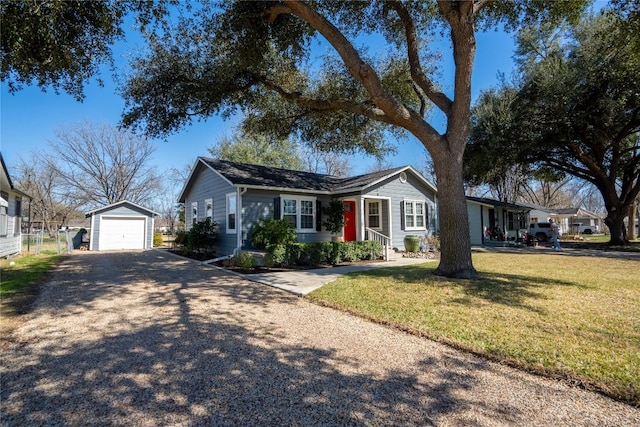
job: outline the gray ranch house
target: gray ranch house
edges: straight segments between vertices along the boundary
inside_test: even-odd
[[[14,187],[14,186],[3,158],[0,152],[0,162],[2,166],[2,172],[0,176],[0,257],[6,257],[16,255],[20,253],[22,249],[22,236],[21,231],[22,227],[23,205],[23,200],[31,201],[30,196]]]
[[[178,200],[185,205],[185,225],[187,230],[195,223],[209,218],[218,223],[219,237],[217,248],[219,256],[231,255],[239,250],[251,248],[250,235],[252,227],[261,219],[288,219],[296,226],[299,242],[331,241],[332,235],[322,227],[323,219],[323,206],[327,206],[332,198],[338,198],[344,204],[346,223],[341,234],[345,241],[380,240],[387,249],[403,250],[405,235],[430,235],[436,232],[438,225],[436,202],[437,189],[410,165],[347,178],[198,157]]]

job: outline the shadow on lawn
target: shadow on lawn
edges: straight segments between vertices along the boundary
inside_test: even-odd
[[[567,286],[579,288],[586,287],[574,282],[564,280],[550,279],[546,277],[535,277],[512,273],[481,273],[476,280],[451,279],[435,275],[434,272],[437,266],[433,263],[426,264],[386,268],[354,273],[349,276],[356,278],[366,278],[390,279],[397,282],[436,288],[451,286],[461,290],[464,295],[464,298],[455,298],[451,302],[469,305],[474,303],[474,299],[477,298],[488,302],[522,308],[532,311],[541,312],[540,308],[526,302],[532,300],[544,300],[549,298],[543,289],[549,285],[558,286]]]
[[[460,399],[458,391],[479,386],[474,373],[489,369],[486,362],[451,353],[442,361],[425,355],[419,371],[394,371],[375,377],[360,369],[355,359],[337,355],[335,350],[292,342],[286,331],[274,325],[257,322],[255,312],[281,309],[300,300],[285,293],[237,279],[192,263],[185,264],[154,253],[138,254],[104,254],[102,259],[66,262],[56,281],[45,285],[52,301],[40,301],[45,313],[79,316],[75,321],[97,329],[98,335],[85,336],[64,320],[56,324],[32,321],[33,339],[17,347],[3,370],[3,384],[0,401],[5,425],[83,425],[89,420],[100,425],[124,425],[144,421],[152,425],[432,425],[435,418],[445,419],[473,406],[474,412],[498,423],[512,424],[522,420],[520,411],[513,406],[484,401],[481,393],[470,399]],[[433,371],[436,377],[431,384],[422,383],[418,377],[420,371]],[[127,309],[140,306],[149,307],[148,312],[136,317],[130,316]],[[108,309],[93,304],[98,299],[113,303]],[[112,267],[123,263],[124,256],[128,261],[119,274]],[[472,424],[474,420],[457,417],[462,424]],[[118,316],[107,325],[103,322],[106,316]],[[83,280],[86,274],[94,275],[94,280]],[[119,279],[108,280],[109,274]]]

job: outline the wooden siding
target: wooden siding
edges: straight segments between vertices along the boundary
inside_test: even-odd
[[[307,193],[293,192],[284,192],[267,190],[249,189],[242,197],[242,246],[247,249],[252,248],[251,239],[251,229],[261,218],[270,219],[274,219],[274,199],[282,195],[303,196],[317,197],[322,207],[327,206],[330,200],[329,196],[321,195],[311,195]],[[331,233],[326,231],[324,230],[307,233],[298,233],[298,242],[312,242],[327,241],[331,240]]]
[[[24,206],[25,201],[10,190],[8,190],[7,211],[7,234],[3,236],[0,236],[0,257],[5,257],[18,254],[21,252],[22,244],[22,237],[20,227],[20,221],[16,215],[16,201],[18,197],[22,202],[22,208],[24,213],[25,205]]]
[[[99,246],[100,238],[100,233],[102,217],[137,217],[144,216],[146,217],[145,224],[146,228],[145,233],[145,249],[149,249],[153,247],[153,235],[154,231],[153,226],[154,225],[153,216],[147,211],[139,209],[134,206],[127,204],[123,204],[107,209],[98,211],[93,214],[91,232],[91,242],[90,246],[91,250],[101,250]]]
[[[384,206],[390,206],[391,210],[391,217],[392,225],[391,229],[392,247],[399,250],[404,250],[404,237],[408,235],[417,235],[421,236],[426,234],[431,235],[437,232],[437,211],[435,203],[435,194],[417,178],[411,173],[407,173],[407,178],[406,182],[401,182],[398,175],[395,176],[369,188],[363,193],[363,197],[367,198],[386,197],[388,203],[382,203],[383,209],[383,227],[385,221],[388,221],[388,214]],[[426,224],[427,226],[425,230],[404,230],[402,217],[401,204],[404,200],[412,200],[425,201],[427,213]],[[387,228],[383,228],[383,233],[388,236],[388,223]]]
[[[219,238],[216,247],[216,256],[231,255],[237,246],[237,234],[233,233],[227,233],[226,203],[226,194],[236,192],[236,188],[232,186],[217,174],[205,166],[200,164],[194,173],[193,180],[190,187],[185,195],[185,229],[189,231],[193,222],[191,205],[196,201],[198,206],[197,213],[197,221],[203,221],[206,215],[205,206],[205,200],[212,199],[213,205],[213,220],[218,224]]]

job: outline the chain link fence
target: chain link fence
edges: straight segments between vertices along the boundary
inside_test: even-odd
[[[74,248],[74,238],[78,232],[78,230],[59,230],[54,235],[42,232],[23,234],[22,237],[22,254],[71,254]]]

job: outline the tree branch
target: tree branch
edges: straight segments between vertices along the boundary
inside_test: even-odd
[[[410,68],[411,76],[414,82],[436,106],[444,112],[448,117],[451,112],[452,102],[443,92],[441,92],[435,85],[424,73],[420,62],[418,40],[414,23],[412,18],[402,2],[398,0],[394,0],[387,3],[398,15],[404,27],[407,46],[407,52]]]

